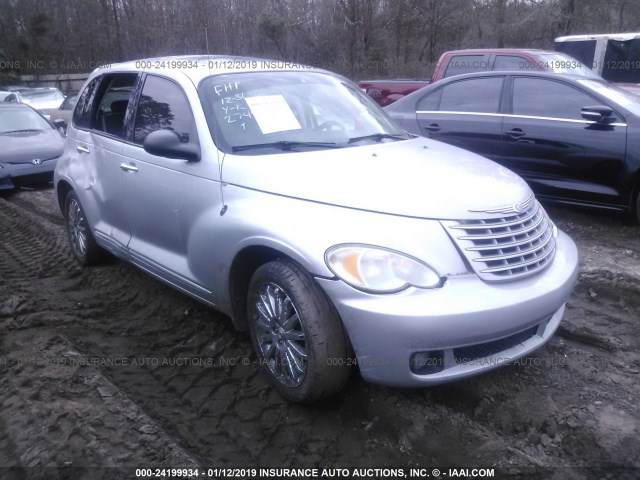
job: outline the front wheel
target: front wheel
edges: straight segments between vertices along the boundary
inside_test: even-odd
[[[65,216],[68,236],[73,254],[82,265],[89,266],[100,262],[105,257],[105,251],[97,245],[91,231],[83,209],[77,196],[74,191],[70,191],[67,195],[65,203]]]
[[[335,393],[342,389],[349,378],[350,366],[346,336],[340,319],[324,294],[306,271],[292,262],[278,260],[267,263],[257,269],[251,280],[248,295],[249,328],[253,344],[262,367],[277,390],[287,400],[300,403],[311,403]]]

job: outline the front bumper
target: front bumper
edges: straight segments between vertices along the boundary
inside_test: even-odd
[[[0,170],[0,190],[4,190],[11,189],[17,186],[41,184],[47,184],[53,182],[53,174],[58,158],[45,161],[39,165],[35,165],[30,163],[20,164],[3,164]]]
[[[575,285],[578,271],[578,252],[574,243],[565,233],[559,232],[555,257],[550,266],[529,278],[508,283],[485,283],[472,274],[449,278],[443,287],[430,290],[413,288],[394,295],[372,295],[354,289],[339,280],[317,279],[339,312],[354,348],[361,374],[368,381],[394,386],[416,386],[438,384],[463,378],[493,369],[516,360],[544,345],[558,328],[564,311],[564,305]],[[442,366],[431,373],[417,373],[411,367],[412,355],[436,352],[433,356]]]

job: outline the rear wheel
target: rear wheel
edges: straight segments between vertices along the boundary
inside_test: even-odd
[[[272,261],[258,268],[251,279],[248,296],[249,327],[253,344],[261,365],[271,382],[282,396],[289,401],[303,403],[314,402],[341,390],[348,380],[350,372],[347,341],[341,321],[324,294],[306,271],[293,262],[281,261]]]
[[[70,191],[67,195],[65,203],[65,213],[67,232],[73,254],[80,263],[86,266],[92,265],[98,263],[103,260],[106,253],[102,248],[97,245],[91,231],[78,197],[74,191]]]

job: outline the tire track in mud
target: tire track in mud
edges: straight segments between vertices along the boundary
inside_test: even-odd
[[[96,286],[104,281],[104,271],[82,270],[71,256],[63,229],[0,197],[0,328],[3,333],[0,344],[0,465],[2,478],[62,478],[77,474],[82,476],[84,467],[139,465],[143,463],[154,465],[196,467],[194,459],[101,373],[91,357],[80,353],[69,335],[61,334],[104,314],[104,305],[95,299]],[[122,478],[125,472],[113,468],[108,470],[84,472],[92,478]],[[61,470],[50,470],[51,466],[66,467]]]
[[[46,218],[14,206],[12,211],[0,204],[0,227],[7,222],[17,231],[0,233],[4,249],[18,257],[1,266],[20,291],[4,313],[0,310],[0,326],[10,318],[13,329],[36,329],[42,325],[45,305],[51,306],[52,327],[62,332],[70,348],[82,356],[104,362],[92,367],[148,417],[150,422],[204,466],[414,466],[501,466],[516,475],[531,475],[531,469],[565,466],[562,478],[589,478],[583,470],[570,470],[577,466],[635,467],[640,414],[634,402],[638,395],[637,352],[640,285],[630,278],[605,271],[583,273],[558,335],[546,347],[522,364],[446,386],[414,390],[397,390],[366,384],[355,374],[344,393],[316,406],[287,405],[266,383],[255,362],[248,336],[235,332],[228,319],[174,291],[130,266],[115,260],[104,267],[81,269],[75,265],[66,245],[66,235]],[[41,238],[25,258],[17,246],[31,235]],[[115,426],[104,436],[115,444],[124,433]],[[69,400],[88,395],[83,388],[66,391]],[[47,275],[55,277],[55,285],[39,286],[31,283],[48,280]],[[113,365],[113,359],[126,359],[126,364]],[[540,478],[554,478],[547,471]],[[29,217],[28,226],[18,220]],[[0,281],[0,293],[8,286]],[[140,452],[130,452],[135,461]]]

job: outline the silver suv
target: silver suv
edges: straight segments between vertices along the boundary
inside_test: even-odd
[[[98,261],[107,250],[181,291],[229,315],[237,329],[249,330],[259,362],[276,389],[290,401],[311,402],[341,390],[356,363],[365,380],[395,386],[431,385],[466,377],[517,359],[546,343],[557,329],[577,275],[577,250],[570,238],[556,228],[523,180],[504,168],[464,150],[406,134],[356,86],[340,76],[308,67],[254,59],[204,56],[151,59],[125,63],[94,71],[81,92],[68,131],[67,148],[55,171],[56,198],[65,217],[73,253],[85,266]]]

